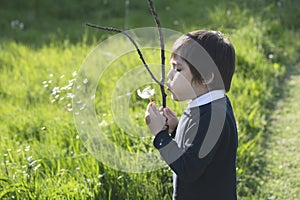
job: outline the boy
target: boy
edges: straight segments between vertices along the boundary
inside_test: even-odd
[[[235,52],[231,43],[224,38],[221,33],[213,31],[199,30],[184,35],[177,40],[173,47],[170,60],[172,67],[168,75],[169,80],[166,84],[175,101],[191,100],[179,121],[173,111],[168,108],[163,109],[163,115],[156,107],[155,103],[150,103],[147,108],[145,119],[148,126],[152,133],[155,137],[153,142],[154,146],[158,149],[162,157],[173,171],[173,185],[174,191],[173,196],[173,200],[232,200],[236,199],[236,167],[237,133],[236,123],[230,102],[225,93],[229,91],[233,74],[235,69]]]

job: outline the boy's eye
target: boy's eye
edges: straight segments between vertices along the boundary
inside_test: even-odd
[[[179,68],[175,68],[175,71],[180,72],[182,70]]]

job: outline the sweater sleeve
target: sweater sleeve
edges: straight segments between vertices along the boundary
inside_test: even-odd
[[[185,148],[179,148],[178,144],[170,137],[167,131],[163,131],[158,134],[154,140],[154,146],[159,150],[162,157],[171,168],[177,175],[181,180],[188,182],[193,181],[199,178],[204,172],[206,168],[212,160],[218,148],[219,144],[219,139],[221,135],[222,130],[218,133],[218,137],[212,137],[215,141],[209,140],[214,144],[210,150],[204,155],[201,155],[201,147],[205,146],[205,141],[206,136],[211,136],[212,132],[208,130],[210,126],[210,115],[206,115],[202,115],[199,123],[193,123],[186,127],[184,131],[185,138],[184,143]]]

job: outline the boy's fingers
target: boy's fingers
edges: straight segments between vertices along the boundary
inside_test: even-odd
[[[151,119],[149,115],[145,116],[145,121],[148,126],[151,122]]]
[[[161,112],[165,109],[161,106],[160,108],[159,108],[160,113]]]
[[[151,115],[155,114],[156,109],[157,111],[155,104],[153,103],[149,103],[147,107],[147,112]]]
[[[176,118],[176,114],[173,112],[168,108],[168,107],[164,109],[164,114],[169,117],[172,118]]]
[[[147,106],[147,110],[148,110],[153,107],[153,104],[155,107],[155,103],[154,102],[150,102]]]

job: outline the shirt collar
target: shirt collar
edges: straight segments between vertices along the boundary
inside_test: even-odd
[[[198,97],[192,101],[188,104],[188,108],[191,108],[200,106],[204,105],[221,98],[225,97],[225,91],[223,90],[213,90]]]

